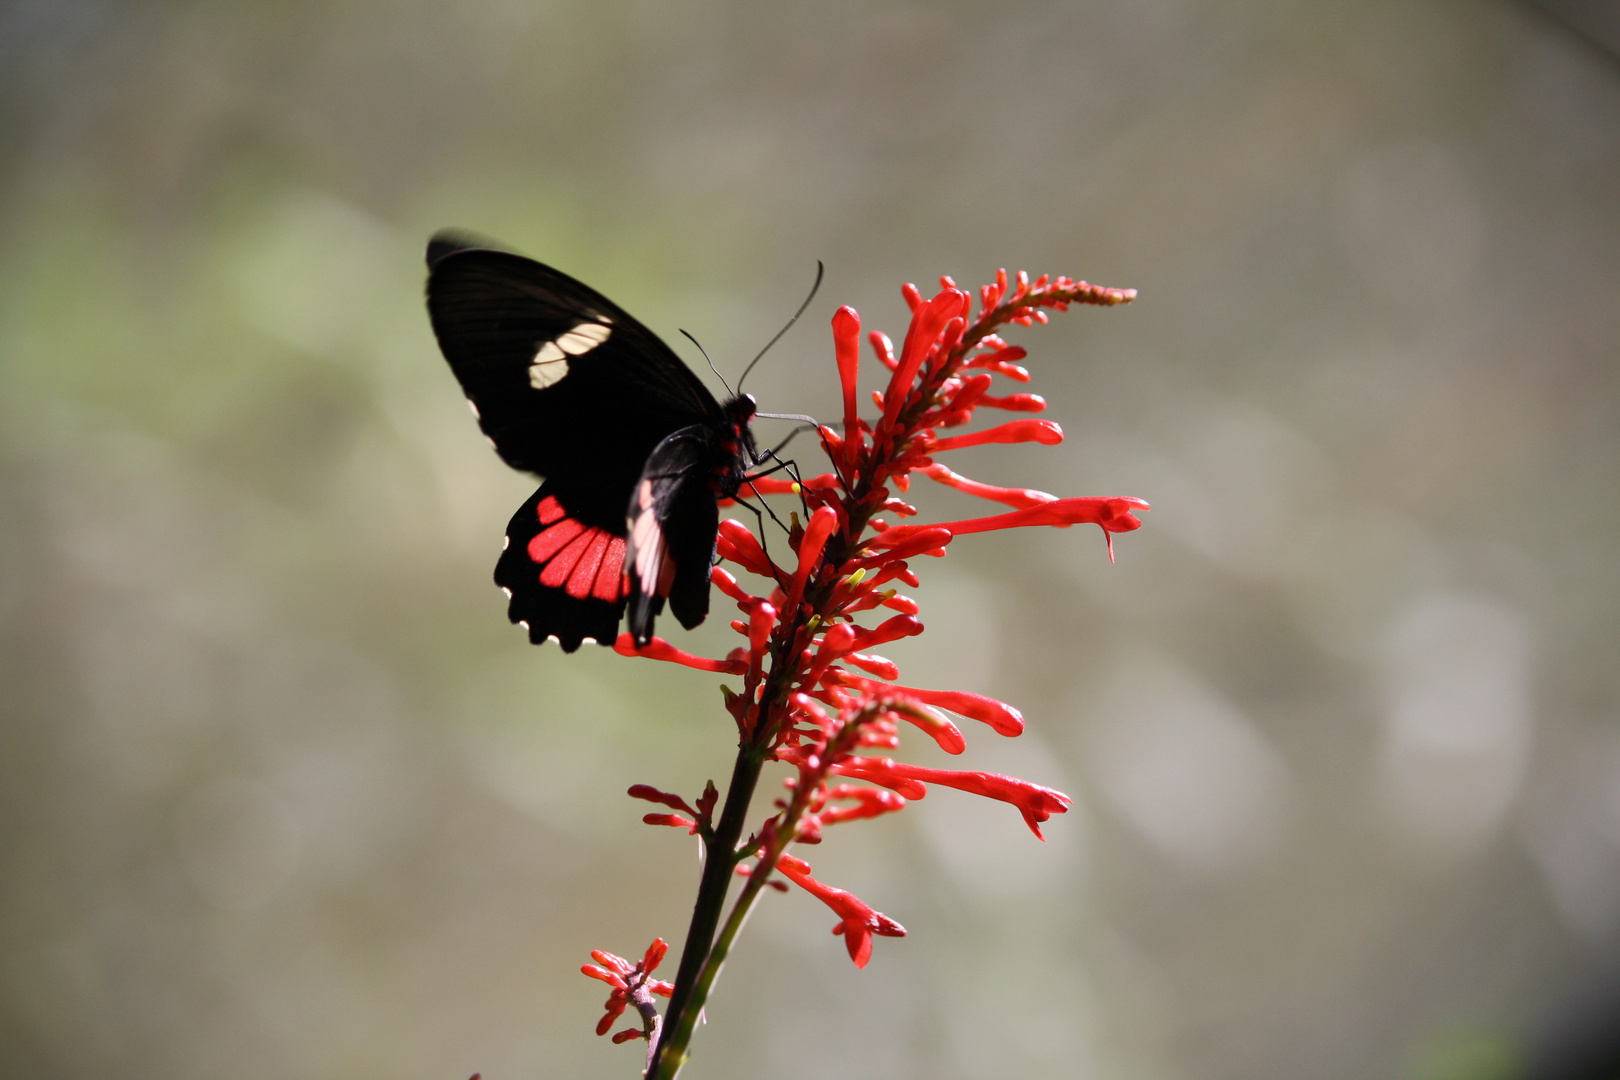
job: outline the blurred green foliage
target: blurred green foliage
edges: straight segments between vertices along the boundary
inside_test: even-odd
[[[629,783],[695,793],[730,760],[731,737],[712,678],[609,654],[529,648],[488,580],[506,518],[531,488],[489,454],[435,348],[421,305],[421,246],[435,227],[475,227],[591,282],[674,343],[683,326],[735,372],[798,303],[818,257],[829,266],[816,306],[749,384],[768,410],[837,412],[827,317],[844,302],[893,335],[904,331],[901,280],[979,282],[1003,264],[1143,290],[1129,309],[1075,312],[1020,336],[1064,445],[974,449],[952,464],[986,482],[1148,498],[1156,508],[1110,566],[1092,530],[1030,532],[955,546],[918,591],[929,633],[892,649],[909,682],[995,693],[1024,709],[1031,730],[1015,743],[972,729],[966,767],[1012,772],[1078,796],[1037,846],[1012,811],[942,790],[900,816],[829,836],[815,867],[909,927],[856,973],[815,902],[793,895],[764,904],[720,984],[691,1076],[1502,1077],[1563,986],[1612,955],[1620,922],[1620,750],[1617,359],[1620,314],[1620,83],[1612,66],[1552,25],[1510,6],[1137,4],[165,3],[17,0],[0,9],[0,1074],[37,1077],[625,1076],[639,1055],[591,1036],[600,993],[576,972],[592,947],[635,956],[655,934],[679,941],[697,876],[692,841],[640,826]],[[937,521],[977,511],[963,495],[921,486],[916,501]],[[680,644],[718,653],[730,639],[719,616]]]

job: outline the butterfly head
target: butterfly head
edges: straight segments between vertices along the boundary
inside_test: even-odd
[[[723,406],[725,421],[725,449],[731,465],[740,474],[755,463],[758,455],[751,428],[751,422],[757,411],[757,401],[752,394],[743,394],[730,398]]]

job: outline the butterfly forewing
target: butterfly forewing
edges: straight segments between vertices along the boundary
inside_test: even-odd
[[[565,651],[573,652],[586,638],[611,645],[625,607],[623,567],[625,543],[622,510],[604,519],[569,508],[592,502],[555,481],[548,481],[522,505],[509,522],[506,546],[497,563],[494,580],[509,597],[508,617],[528,630],[532,642],[539,644],[554,636]]]
[[[549,267],[511,253],[477,248],[454,248],[436,253],[428,281],[428,307],[440,346],[478,415],[481,426],[509,465],[547,477],[578,468],[582,458],[624,485],[632,484],[648,454],[669,432],[694,423],[717,423],[721,411],[713,396],[665,344],[632,317],[592,289]]]

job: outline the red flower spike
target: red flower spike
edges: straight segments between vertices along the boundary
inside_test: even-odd
[[[1037,442],[1044,445],[1057,445],[1063,438],[1061,427],[1054,422],[1042,420],[1014,420],[982,431],[935,440],[928,449],[931,454],[973,446],[988,444],[1009,444],[1027,442]]]
[[[773,866],[835,910],[848,952],[858,966],[869,962],[874,935],[903,935],[903,928],[851,895],[814,880],[807,864],[784,851],[792,843],[819,843],[827,826],[895,812],[937,783],[1013,804],[1037,837],[1042,823],[1070,805],[1063,793],[1000,774],[920,768],[883,756],[898,749],[903,721],[922,730],[950,753],[962,753],[966,740],[944,710],[987,723],[1006,736],[1019,733],[1023,719],[1015,708],[982,695],[901,687],[897,666],[871,648],[921,631],[916,601],[886,586],[892,581],[919,585],[906,560],[922,554],[941,556],[958,535],[1017,527],[1098,524],[1107,536],[1138,527],[1146,503],[1132,499],[1063,499],[1031,489],[997,487],[965,478],[936,463],[935,455],[952,449],[994,443],[1058,443],[1062,429],[1044,420],[1019,419],[967,435],[940,434],[970,420],[980,406],[1027,413],[1043,411],[1045,399],[1027,392],[991,396],[995,375],[1026,383],[1025,350],[997,334],[1006,325],[1031,325],[1072,303],[1119,304],[1135,295],[1062,278],[1001,273],[975,295],[942,276],[940,293],[926,299],[910,284],[902,290],[912,316],[900,350],[879,332],[867,333],[875,357],[892,373],[884,392],[872,394],[880,416],[868,424],[857,413],[861,322],[855,310],[843,307],[831,319],[844,430],[820,429],[834,471],[796,484],[770,477],[742,485],[739,496],[797,494],[801,503],[787,542],[797,561],[779,567],[741,521],[721,524],[715,550],[724,561],[771,581],[761,597],[743,588],[729,570],[714,569],[710,579],[743,613],[732,625],[749,640],[720,661],[691,656],[657,639],[643,651],[620,639],[618,651],[744,676],[741,693],[723,686],[726,708],[738,723],[742,756],[782,762],[792,770],[773,812],[746,841],[735,818],[712,825],[719,794],[710,783],[694,810],[681,798],[641,784],[631,792],[673,812],[644,815],[648,822],[698,831],[719,850],[753,850],[762,862],[709,955],[722,956],[761,886],[786,887],[768,875]],[[679,990],[649,976],[665,949],[658,941],[636,966],[602,953],[594,970],[613,986],[601,1031],[633,1004],[644,1022],[614,1038],[660,1040],[661,1020],[649,994],[672,993],[668,1047],[648,1047],[649,1069],[664,1077],[687,1058],[687,1040],[707,994],[700,947],[682,959],[689,978]],[[936,525],[886,525],[882,518],[911,518],[917,511],[904,496],[917,469],[943,484],[1002,504],[1012,512]],[[700,888],[697,910],[718,916],[725,898],[712,873]],[[898,613],[873,628],[855,625],[860,613],[881,608]]]
[[[646,658],[676,663],[703,671],[739,675],[746,673],[747,665],[730,659],[721,660],[699,657],[679,649],[655,635],[644,648],[638,650],[630,633],[620,633],[613,650],[621,655]]]
[[[640,968],[643,972],[648,973],[656,970],[668,952],[668,943],[661,938],[656,938],[649,946],[644,955]]]

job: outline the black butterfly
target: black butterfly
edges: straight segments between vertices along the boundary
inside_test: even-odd
[[[439,233],[428,244],[427,304],[436,337],[485,434],[508,465],[543,476],[544,482],[512,517],[494,579],[509,598],[509,618],[526,627],[534,644],[554,637],[568,653],[588,639],[611,645],[628,605],[630,634],[645,646],[666,600],[683,627],[694,628],[709,612],[710,572],[718,528],[717,499],[734,497],[760,457],[749,426],[757,407],[752,395],[738,395],[721,404],[658,337],[604,296],[553,268],[451,233]]]

